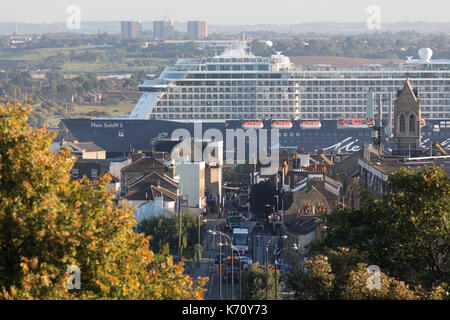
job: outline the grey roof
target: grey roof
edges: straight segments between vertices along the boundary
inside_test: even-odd
[[[105,150],[94,143],[92,142],[68,142],[69,147],[76,150],[76,151],[93,152],[98,152],[105,151]]]
[[[289,231],[294,232],[301,235],[307,234],[315,231],[316,227],[320,225],[322,223],[318,218],[314,217],[304,217],[306,218],[301,218],[292,223],[287,226]]]

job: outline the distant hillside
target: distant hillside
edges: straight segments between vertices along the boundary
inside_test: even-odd
[[[269,24],[251,25],[209,25],[209,33],[227,33],[236,34],[240,32],[261,31],[266,31],[280,33],[301,33],[314,32],[320,34],[353,34],[366,33],[369,31],[364,23],[347,23],[325,22],[318,22],[314,23],[305,23],[286,25]],[[15,32],[17,26],[19,34],[37,34],[67,32],[69,31],[64,23],[35,24],[30,23],[5,23],[0,23],[0,34],[10,34]],[[381,32],[385,32],[414,31],[422,33],[450,33],[450,22],[446,23],[410,22],[400,22],[398,23],[386,23],[381,25]],[[72,31],[78,33],[87,33],[91,34],[107,32],[113,34],[120,33],[120,21],[111,21],[105,22],[91,21],[82,22],[81,29]],[[186,32],[186,22],[174,22],[175,30],[182,32]],[[152,21],[143,21],[143,31],[147,31],[152,30]]]

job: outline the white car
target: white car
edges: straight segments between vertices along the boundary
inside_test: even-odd
[[[242,264],[243,269],[248,269],[249,267],[252,263],[252,259],[248,258],[250,257],[245,256],[241,256],[240,259],[240,260]]]

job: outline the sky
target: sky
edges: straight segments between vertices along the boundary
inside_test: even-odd
[[[209,24],[222,25],[245,24],[289,24],[330,21],[337,22],[366,22],[368,15],[366,11],[370,5],[376,5],[380,8],[381,22],[388,23],[405,21],[450,22],[450,1],[446,0],[308,0],[138,0],[0,0],[0,22],[15,22],[44,23],[65,22],[68,18],[67,8],[71,5],[76,5],[80,8],[82,21],[114,21],[135,19],[145,21],[157,20],[166,17],[179,22],[200,18],[207,20]]]

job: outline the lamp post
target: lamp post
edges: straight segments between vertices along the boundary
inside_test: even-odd
[[[239,300],[241,300],[241,258],[239,250],[232,244],[230,244],[231,249],[236,251],[238,253],[239,261],[239,294]],[[229,245],[227,244],[223,244],[221,243],[219,244],[220,246],[225,245]],[[232,272],[233,274],[233,271]]]
[[[268,300],[268,245],[266,245],[265,248],[266,257],[265,258],[265,265],[266,281],[266,300]]]
[[[268,300],[268,261],[269,247],[270,243],[269,243],[265,245],[265,260],[266,278],[266,300]],[[288,237],[286,236],[283,236],[279,237],[275,237],[278,238],[285,239]],[[273,241],[273,238],[272,239]],[[276,282],[276,279],[275,280]]]
[[[235,250],[231,250],[231,267],[232,285],[232,290],[231,297],[233,301],[234,282],[234,258],[233,251]],[[232,239],[226,234],[222,232],[218,231],[211,231],[211,233],[216,234],[216,233],[220,235],[221,237],[222,235],[224,236],[230,241],[230,245],[232,245]],[[228,289],[227,291],[227,296],[228,294]],[[227,280],[228,282],[228,279]]]
[[[221,233],[219,233],[220,238],[219,241],[219,288],[220,294],[219,292],[220,300],[223,300],[223,296],[222,279],[222,252]],[[210,230],[206,231],[214,236],[218,233],[218,232]]]
[[[279,196],[277,195],[273,196],[277,199],[276,202],[277,200],[276,205],[276,214],[278,217],[279,206],[279,202],[278,204],[279,200]]]
[[[200,255],[201,237],[201,225],[200,218],[201,220],[201,216],[199,213],[198,226],[198,239],[197,256],[197,266],[200,266]],[[205,219],[203,219],[203,222],[205,223],[208,221]]]
[[[296,244],[294,244],[293,247],[287,247],[280,250],[275,254],[275,300],[277,300],[277,274],[278,258],[279,254],[283,251],[287,249],[291,249],[298,250],[298,248]]]
[[[266,204],[265,207],[269,207],[270,211],[271,215],[272,213],[272,206],[270,204]]]

